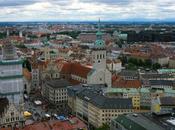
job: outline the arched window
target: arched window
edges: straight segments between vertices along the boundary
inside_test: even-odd
[[[102,59],[102,54],[100,54],[100,59]]]

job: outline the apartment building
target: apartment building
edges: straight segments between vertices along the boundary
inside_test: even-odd
[[[121,114],[134,112],[133,111],[132,100],[131,98],[112,98],[105,96],[104,97],[103,91],[99,89],[95,90],[94,88],[86,87],[84,88],[80,87],[80,89],[75,90],[72,86],[73,90],[72,92],[70,87],[68,91],[68,105],[72,105],[73,106],[69,106],[75,110],[73,110],[77,117],[78,117],[87,123],[91,126],[95,127],[99,127],[103,125],[105,123],[110,124],[111,120]]]
[[[42,95],[47,98],[50,102],[54,104],[59,108],[64,108],[67,104],[68,97],[67,96],[67,87],[70,85],[68,81],[64,79],[56,79],[52,80],[46,81],[44,86],[43,87],[42,91]]]

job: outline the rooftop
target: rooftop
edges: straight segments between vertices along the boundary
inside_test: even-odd
[[[115,81],[114,81],[112,86],[114,87],[123,88],[140,88],[141,86],[141,81],[137,80],[118,80],[120,81],[117,80]]]
[[[149,82],[151,86],[154,85],[152,86],[159,85],[164,86],[162,85],[167,86],[173,86],[174,85],[173,81],[169,80],[150,80]]]
[[[70,84],[67,80],[63,79],[56,79],[52,80],[46,81],[46,84],[53,88],[64,88],[70,85]]]
[[[25,126],[22,130],[52,130],[50,129],[55,130],[74,130],[83,129],[87,129],[86,123],[85,125],[82,121],[75,117],[72,118],[68,120],[70,121],[64,121],[52,120],[43,122],[39,122],[29,125]],[[3,128],[1,129],[0,130],[12,130],[12,128]],[[14,130],[18,130],[17,128]]]
[[[132,109],[132,99],[130,98],[126,99],[120,98],[111,98],[104,96],[102,91],[95,91],[92,89],[85,89],[81,91],[76,95],[83,100],[87,101],[87,102],[91,103],[97,107],[103,109]]]
[[[168,106],[166,105],[171,106],[175,106],[175,97],[160,97],[160,102],[163,107],[165,105]]]
[[[115,121],[120,123],[121,124],[128,130],[169,130],[165,128],[173,128],[172,126],[168,127],[169,126],[165,127],[165,125],[164,127],[165,123],[163,123],[162,119],[164,118],[162,117],[155,117],[150,114],[146,113],[147,114],[131,114],[123,115],[119,115],[118,118],[115,119]]]

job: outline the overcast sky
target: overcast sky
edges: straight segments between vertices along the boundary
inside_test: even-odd
[[[115,21],[126,20],[132,20],[130,21],[137,20],[175,20],[175,0],[0,0],[0,21],[53,21],[51,20],[58,21],[91,21],[96,20],[100,17],[102,20],[106,21],[111,20]]]

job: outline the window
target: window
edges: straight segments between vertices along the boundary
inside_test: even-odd
[[[117,122],[115,127],[118,128],[118,125]]]
[[[102,59],[102,55],[100,53],[100,59]]]
[[[99,59],[99,55],[97,55],[97,59]]]
[[[11,112],[11,116],[14,116],[14,112]]]
[[[6,122],[9,122],[9,119],[6,119]]]
[[[27,85],[25,83],[24,85],[24,89],[26,90],[27,89]]]

